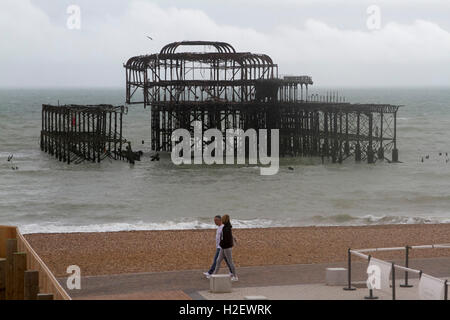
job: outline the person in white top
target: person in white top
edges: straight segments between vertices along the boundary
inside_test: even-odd
[[[214,272],[216,268],[216,263],[221,249],[220,244],[222,232],[224,226],[222,223],[222,217],[217,215],[214,219],[214,224],[218,227],[216,231],[216,252],[214,258],[213,264],[208,272],[204,272],[205,277],[210,277]],[[227,260],[225,258],[225,262],[226,262],[231,274],[231,268]]]

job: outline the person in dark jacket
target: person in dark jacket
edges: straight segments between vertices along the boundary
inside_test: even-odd
[[[231,281],[238,281],[238,279],[232,257],[232,249],[234,245],[234,240],[232,232],[232,227],[229,215],[224,215],[222,218],[222,222],[224,226],[222,232],[220,244],[220,252],[216,262],[216,268],[213,274],[218,274],[222,261],[226,258],[228,264],[232,274]]]
[[[218,215],[214,218],[214,222],[217,226],[215,244],[216,242],[216,250],[215,255],[213,259],[213,263],[209,271],[204,273],[204,275],[208,278],[213,274],[216,268],[216,263],[221,249],[220,244],[222,237],[222,231],[224,226],[222,222],[222,217]],[[227,265],[230,270],[230,276],[231,274],[231,268]],[[228,263],[225,257],[225,262],[228,264]]]

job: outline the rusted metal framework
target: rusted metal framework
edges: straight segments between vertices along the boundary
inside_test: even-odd
[[[308,91],[313,82],[310,76],[287,77],[279,78],[277,66],[268,55],[236,51],[230,44],[219,42],[191,41],[168,44],[157,54],[133,57],[125,64],[126,72],[126,103],[131,104],[142,104],[146,107],[151,105],[152,149],[156,151],[172,151],[171,137],[174,130],[181,128],[193,131],[194,121],[200,121],[203,125],[203,130],[218,129],[225,135],[227,129],[280,129],[280,155],[322,156],[331,158],[333,162],[343,161],[353,155],[356,161],[366,160],[370,163],[383,159],[398,161],[398,152],[396,144],[396,117],[399,106],[367,104],[350,104],[336,94],[321,98],[316,95],[310,95]],[[392,151],[392,159],[385,158],[386,151]],[[211,142],[204,141],[205,145]]]
[[[106,158],[119,159],[123,159],[123,146],[128,142],[122,137],[123,116],[126,107],[106,105],[86,106],[73,105],[59,106],[43,105],[42,112],[41,150],[46,152],[60,160],[69,163],[79,163],[85,161],[100,162]]]

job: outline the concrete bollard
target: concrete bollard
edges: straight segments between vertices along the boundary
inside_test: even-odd
[[[210,291],[213,293],[231,293],[232,291],[231,277],[228,275],[212,275],[210,279]]]
[[[327,268],[326,271],[326,285],[331,286],[345,286],[347,283],[347,274],[348,270],[345,268]]]
[[[243,298],[245,299],[243,300],[254,300],[256,301],[261,300],[259,301],[266,300],[270,300],[267,297],[263,296],[247,296]]]

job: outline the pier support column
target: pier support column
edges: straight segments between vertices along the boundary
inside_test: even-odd
[[[349,142],[345,142],[344,147],[344,152],[347,157],[350,155],[350,146]]]
[[[383,138],[384,132],[384,115],[382,111],[380,114],[380,137],[379,135],[380,142],[380,146],[378,152],[377,158],[380,160],[384,160],[384,146],[383,142],[384,136]]]
[[[355,146],[355,160],[356,162],[360,162],[361,160],[361,153],[360,138],[360,114],[358,111],[357,116],[357,132],[356,134],[357,142]]]
[[[367,151],[367,155],[368,163],[371,164],[375,163],[374,158],[374,152],[372,148],[372,147],[369,146]]]
[[[324,112],[324,138],[323,149],[322,154],[328,158],[329,156],[329,132],[328,117],[328,113],[326,112]]]
[[[379,160],[383,160],[384,158],[384,148],[382,147],[380,147],[377,153],[377,157]]]
[[[399,150],[397,149],[393,149],[392,152],[392,162],[396,163],[399,162]]]
[[[338,155],[340,151],[340,144],[338,130],[338,112],[334,112],[333,117],[333,136],[334,134],[333,143],[333,158],[332,156],[333,163],[339,162],[338,161]]]
[[[369,115],[368,113],[369,129],[369,141],[367,149],[367,160],[369,164],[371,164],[375,163],[374,159],[373,140],[373,115],[371,112]]]
[[[345,120],[345,127],[346,125],[345,132],[345,138],[346,140],[344,146],[344,152],[347,158],[350,154],[350,150],[349,135],[349,117],[348,113],[346,113]]]
[[[392,162],[397,163],[395,162],[399,162],[399,152],[397,148],[397,112],[395,112],[394,115],[394,137],[393,141],[394,143],[394,147],[392,151]]]
[[[356,144],[355,147],[355,160],[356,162],[360,162],[361,160],[361,148],[360,144]]]

